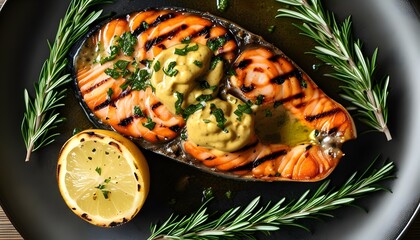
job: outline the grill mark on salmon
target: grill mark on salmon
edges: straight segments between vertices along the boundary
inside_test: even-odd
[[[178,28],[177,28],[166,34],[161,35],[151,40],[148,40],[145,45],[146,46],[146,50],[149,51],[153,46],[158,45],[167,39],[171,39],[175,36],[180,32],[184,30],[189,26],[185,25],[182,25]],[[161,46],[160,48],[162,48]],[[166,46],[165,47],[166,49]]]
[[[102,85],[111,79],[112,78],[107,78],[103,80],[98,83],[97,83],[83,92],[86,93],[84,94],[92,92],[94,90],[98,87]]]
[[[302,73],[298,70],[296,69],[292,71],[291,72],[280,75],[270,80],[270,82],[280,85],[284,83],[287,80],[293,77],[295,77],[299,80],[302,80]]]
[[[316,115],[310,116],[305,116],[305,119],[310,122],[311,122],[318,119],[327,117],[332,115],[341,111],[341,110],[337,108],[338,109],[333,109],[329,111],[320,113]]]

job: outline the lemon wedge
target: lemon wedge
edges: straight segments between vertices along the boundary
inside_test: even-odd
[[[68,207],[78,216],[92,224],[105,227],[113,227],[129,221],[139,212],[147,197],[149,189],[149,171],[147,163],[143,155],[136,145],[126,138],[117,133],[111,131],[94,129],[81,132],[73,136],[65,143],[60,152],[57,168],[57,179],[60,192]]]

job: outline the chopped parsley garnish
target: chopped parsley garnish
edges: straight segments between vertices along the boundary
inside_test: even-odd
[[[225,124],[227,120],[224,116],[224,113],[222,109],[219,108],[218,109],[216,105],[212,103],[210,106],[211,112],[211,114],[215,116],[217,124],[217,125],[220,129],[224,130],[225,128],[224,124]]]
[[[111,100],[112,96],[114,92],[112,88],[108,88],[107,95],[107,99],[110,100]]]
[[[145,21],[144,20],[141,24],[142,28],[145,30],[149,28],[149,24]]]
[[[178,70],[174,69],[175,65],[176,67],[176,63],[177,62],[173,61],[168,64],[168,68],[166,69],[167,70],[163,69],[164,73],[170,77],[173,77],[177,75],[178,74]]]
[[[216,51],[223,46],[226,42],[226,41],[225,37],[220,37],[212,39],[211,39],[207,41],[207,45],[212,51]]]
[[[264,99],[264,95],[258,95],[258,96],[255,103],[257,105],[261,105],[262,104]]]
[[[197,51],[199,48],[198,44],[197,44],[193,46],[189,47],[188,43],[184,48],[181,49],[175,48],[174,54],[182,56],[186,56],[188,53],[189,52],[193,51]]]
[[[269,26],[267,30],[268,30],[269,33],[273,33],[275,29],[275,25],[270,25],[272,26]]]
[[[193,64],[200,68],[204,67],[203,66],[203,63],[200,61],[196,60],[192,63],[195,63]]]
[[[205,106],[200,103],[196,104],[192,104],[187,107],[184,111],[182,115],[184,119],[188,119],[189,116],[197,111],[198,111],[204,108],[204,107]]]
[[[135,49],[134,48],[134,47],[137,43],[137,38],[128,31],[121,35],[121,36],[118,40],[118,46],[124,54],[131,57]]]
[[[276,101],[274,104],[274,108],[278,108],[280,106],[284,104],[280,101]]]
[[[229,5],[229,0],[217,0],[217,9],[222,12],[226,11]]]
[[[223,59],[219,56],[214,57],[211,61],[210,66],[210,70],[214,70],[216,67],[219,61],[223,61]]]
[[[184,98],[184,95],[182,93],[176,92],[175,94],[177,98],[177,101],[175,103],[176,114],[179,115],[177,114],[182,114],[183,110],[181,106],[183,102]]]
[[[149,116],[147,119],[147,122],[142,124],[142,125],[150,130],[153,130],[156,124]]]
[[[119,48],[118,46],[111,46],[110,49],[110,56],[105,57],[100,60],[100,63],[101,65],[107,62],[115,59],[118,54],[120,49]]]
[[[206,124],[211,122],[211,121],[207,119],[203,119],[203,122],[206,123]]]
[[[272,117],[272,113],[269,109],[265,109],[265,117]]]
[[[252,110],[251,108],[252,104],[248,101],[248,102],[242,105],[243,104],[239,104],[237,109],[234,112],[234,113],[237,117],[237,120],[240,121],[244,113],[245,114],[252,114]]]
[[[121,75],[121,72],[116,69],[107,68],[104,72],[109,76],[114,79],[118,79]]]
[[[144,90],[149,86],[151,86],[149,81],[150,77],[150,76],[149,72],[145,69],[139,69],[137,68],[134,73],[127,78],[125,83],[120,86],[122,88],[121,89],[125,90],[128,86],[130,86],[132,90]]]
[[[101,175],[102,169],[100,167],[96,167],[95,171],[100,175]]]
[[[183,140],[187,140],[187,138],[186,129],[183,129],[180,134],[181,139]]]
[[[161,65],[159,61],[156,61],[153,67],[154,71],[157,72],[161,69]]]
[[[307,82],[303,79],[301,79],[300,82],[301,87],[306,89],[307,87]]]
[[[144,114],[139,106],[134,106],[134,114],[138,117],[144,117]]]
[[[196,98],[197,101],[201,102],[205,101],[203,102],[206,102],[213,99],[213,96],[211,95],[205,95],[203,94]]]
[[[181,40],[182,45],[183,44],[187,44],[191,43],[191,37],[189,36]]]
[[[228,76],[237,76],[236,70],[234,69],[230,69],[227,73]]]
[[[125,70],[128,66],[131,63],[128,61],[123,60],[119,60],[114,64],[114,68],[117,68],[121,70]]]

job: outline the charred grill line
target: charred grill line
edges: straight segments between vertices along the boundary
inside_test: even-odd
[[[94,111],[97,111],[102,109],[110,105],[113,106],[115,106],[115,102],[127,96],[131,93],[131,90],[128,89],[124,91],[116,98],[111,100],[109,99],[106,100],[100,104],[94,107]]]
[[[271,83],[274,83],[280,85],[284,83],[287,80],[293,77],[295,77],[299,80],[302,80],[302,72],[297,69],[294,70],[288,73],[281,75],[278,76],[270,80]]]
[[[97,88],[98,87],[102,85],[107,82],[107,81],[111,79],[112,78],[107,78],[95,84],[89,88],[85,91],[84,90],[84,94],[90,93],[91,92]]]
[[[168,128],[170,129],[170,130],[174,132],[178,132],[181,128],[179,125],[175,125]]]
[[[150,40],[149,40],[145,43],[146,51],[148,51],[155,45],[157,45],[161,43],[166,39],[172,38],[178,34],[180,32],[188,28],[189,27],[185,24],[184,24],[179,27],[167,33]]]
[[[154,110],[162,105],[162,104],[163,103],[159,102],[155,104],[150,108],[153,110]]]
[[[275,152],[268,155],[262,158],[255,160],[252,164],[252,168],[256,168],[257,167],[261,164],[267,161],[272,160],[273,160],[279,157],[287,154],[287,151],[285,150],[280,150],[282,151]]]
[[[242,70],[244,69],[252,63],[252,60],[250,59],[247,59],[240,61],[237,66],[237,68],[241,69]]]
[[[305,120],[311,122],[315,120],[329,116],[337,113],[341,111],[339,108],[335,108],[335,109],[315,115],[311,116],[305,116]]]
[[[275,102],[278,104],[283,104],[293,100],[300,99],[304,97],[304,93],[302,92],[291,96]]]
[[[120,126],[125,127],[129,125],[133,122],[134,118],[135,117],[132,116],[128,117],[122,120],[117,124]]]
[[[158,16],[150,25],[149,23],[149,28],[151,27],[155,27],[162,23],[163,22],[176,17],[178,15],[174,13],[169,13],[167,14]]]

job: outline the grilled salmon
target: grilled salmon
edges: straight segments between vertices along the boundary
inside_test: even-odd
[[[324,178],[333,171],[344,154],[340,146],[346,141],[356,138],[356,130],[352,119],[345,108],[330,98],[292,61],[279,50],[259,37],[228,21],[206,13],[176,8],[148,9],[109,20],[90,33],[77,49],[74,65],[74,76],[77,95],[89,117],[97,127],[112,129],[130,137],[141,146],[179,161],[222,176],[265,181],[316,181]]]

